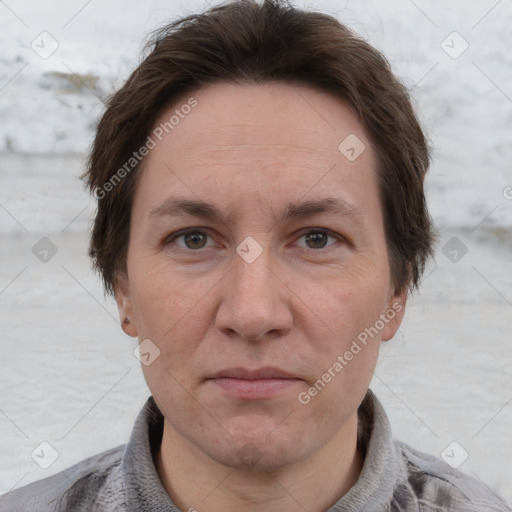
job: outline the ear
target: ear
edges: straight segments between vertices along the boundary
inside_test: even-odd
[[[138,329],[135,321],[133,305],[130,295],[127,277],[123,275],[124,276],[117,276],[115,282],[114,289],[115,297],[120,318],[121,327],[126,334],[132,337],[138,337]]]
[[[407,287],[399,295],[393,292],[388,300],[387,308],[384,314],[386,320],[384,329],[382,330],[381,341],[389,341],[395,335],[399,328],[404,317],[407,299]]]

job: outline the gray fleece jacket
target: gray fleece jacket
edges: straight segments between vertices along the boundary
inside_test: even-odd
[[[505,501],[478,480],[453,469],[440,459],[421,452],[393,438],[387,416],[382,406],[372,391],[369,390],[359,409],[360,429],[360,440],[365,452],[364,466],[357,482],[328,512],[473,512],[512,511]],[[117,447],[89,458],[57,474],[25,486],[0,497],[0,512],[88,512],[92,511],[117,512],[180,512],[162,486],[155,467],[154,458],[161,441],[163,429],[163,417],[151,396],[137,418],[128,444]]]

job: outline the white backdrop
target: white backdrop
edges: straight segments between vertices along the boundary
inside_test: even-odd
[[[209,5],[201,1],[47,1],[9,0],[0,3],[0,43],[2,47],[0,79],[0,336],[1,358],[0,387],[0,494],[59,471],[84,458],[127,441],[133,421],[149,393],[133,351],[136,344],[119,329],[114,301],[105,299],[98,279],[91,271],[87,254],[87,232],[95,208],[78,179],[103,104],[101,100],[123,81],[140,59],[143,39],[149,31],[178,16],[202,10]],[[482,0],[478,2],[401,0],[383,2],[314,0],[295,4],[333,14],[382,50],[413,95],[417,110],[435,148],[433,165],[427,181],[428,202],[441,237],[436,257],[425,274],[422,293],[410,302],[404,323],[395,339],[384,345],[372,387],[388,410],[395,436],[438,457],[455,440],[456,457],[468,456],[459,469],[476,476],[511,501],[512,419],[512,170],[512,0]],[[44,236],[51,241],[48,262],[39,261],[32,249]],[[46,452],[46,460],[37,464],[30,454]]]

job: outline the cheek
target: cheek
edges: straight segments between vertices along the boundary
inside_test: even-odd
[[[150,339],[159,349],[159,356],[149,365],[142,365],[144,377],[149,387],[161,400],[173,396],[173,404],[187,403],[186,393],[182,395],[184,389],[189,387],[191,364],[196,358],[196,353],[208,327],[208,302],[205,298],[209,287],[196,281],[181,278],[164,266],[153,265],[151,271],[134,280],[135,284],[132,290],[136,296],[136,315],[139,328],[139,340]]]
[[[352,349],[356,354],[347,356],[351,359],[344,373],[356,372],[374,364],[379,349],[380,335],[368,336],[368,330],[374,325],[385,308],[388,291],[388,273],[379,274],[381,270],[378,266],[365,265],[361,268],[337,274],[337,278],[331,278],[320,287],[315,288],[315,293],[310,294],[308,308],[303,308],[304,324],[312,329],[307,335],[311,345],[311,349],[321,360],[322,367],[317,367],[318,371],[326,370],[341,356],[351,349],[357,339],[360,350],[356,347]]]
[[[172,355],[185,356],[195,350],[194,340],[200,340],[204,324],[207,319],[208,299],[208,293],[212,286],[207,279],[202,280],[186,277],[177,272],[168,264],[153,259],[151,262],[147,261],[137,269],[133,268],[130,277],[130,285],[139,331],[139,339],[150,338],[160,349],[163,356],[172,351]]]
[[[315,380],[306,391],[308,396],[302,395],[302,399],[309,399],[308,410],[311,414],[311,420],[319,426],[325,425],[325,418],[329,417],[331,424],[337,425],[346,420],[347,411],[354,410],[363,398],[372,378],[378,356],[380,343],[380,334],[373,336],[368,334],[385,307],[386,289],[379,280],[370,279],[368,274],[367,279],[354,281],[348,286],[347,281],[332,282],[329,287],[324,287],[322,298],[318,297],[318,302],[314,310],[322,320],[320,330],[316,321],[316,330],[311,321],[311,313],[304,312],[310,320],[311,329],[306,335],[309,342],[309,347],[306,353],[302,355],[313,361],[316,372]],[[332,403],[340,404],[338,408],[333,408]]]

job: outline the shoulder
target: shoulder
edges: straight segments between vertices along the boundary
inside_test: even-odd
[[[123,499],[122,492],[122,481],[120,469],[122,459],[126,445],[121,445],[88,458],[54,475],[32,483],[10,492],[0,497],[0,510],[12,512],[58,512],[72,510],[77,512],[91,510],[91,506],[104,499],[109,501],[109,508],[104,510],[124,510],[120,506]]]
[[[442,511],[478,511],[499,512],[512,511],[503,498],[494,492],[480,480],[453,468],[441,459],[432,455],[420,451],[403,442],[393,439],[395,446],[404,464],[405,474],[395,488],[393,498],[397,510]],[[416,508],[409,508],[413,502]]]

